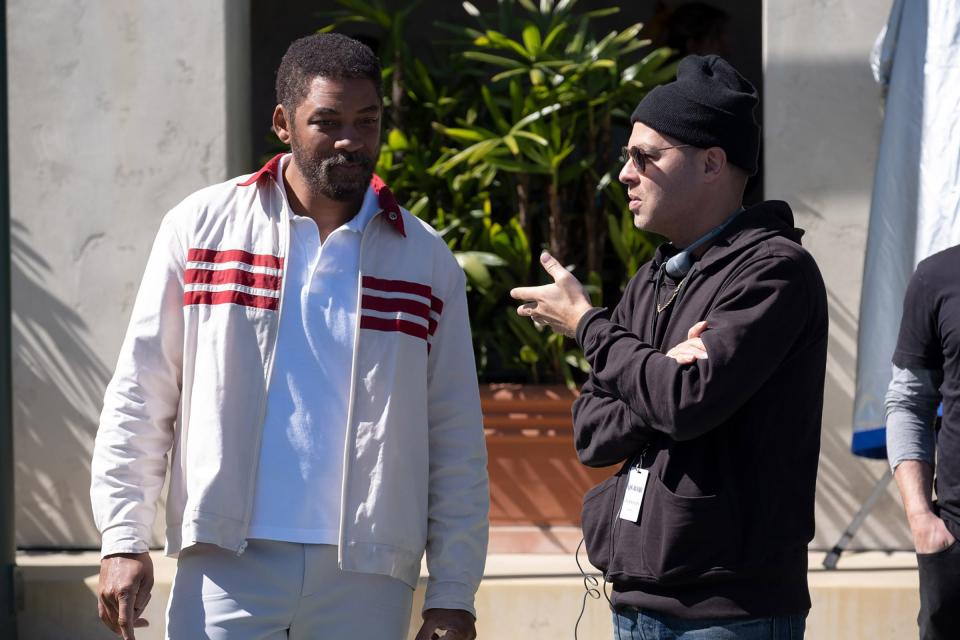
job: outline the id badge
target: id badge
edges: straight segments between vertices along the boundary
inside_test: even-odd
[[[629,473],[627,486],[619,516],[622,519],[633,522],[637,522],[639,518],[646,484],[649,474],[649,470],[638,467],[632,467]]]

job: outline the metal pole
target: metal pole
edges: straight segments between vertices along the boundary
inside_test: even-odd
[[[0,0],[0,638],[15,640],[17,636],[15,587],[16,557],[14,515],[13,426],[12,415],[11,316],[10,277],[11,271],[9,189],[8,116],[6,21],[6,0]]]
[[[839,558],[876,504],[885,493],[887,488],[893,477],[893,473],[889,467],[875,485],[870,494],[845,530],[836,544],[824,559],[823,563],[824,569],[831,570],[836,568]]]

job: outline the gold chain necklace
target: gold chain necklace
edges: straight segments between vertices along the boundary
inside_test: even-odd
[[[680,290],[684,285],[687,280],[688,274],[684,276],[684,277],[673,291],[667,301],[662,304],[658,302],[656,306],[657,313],[659,314],[670,306],[676,298]]]

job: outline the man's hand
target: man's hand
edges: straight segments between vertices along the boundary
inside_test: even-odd
[[[707,359],[708,355],[705,346],[700,337],[707,327],[707,321],[701,321],[692,326],[688,331],[687,340],[671,348],[666,354],[666,356],[674,359],[681,365],[693,364],[697,359]]]
[[[477,637],[474,618],[468,611],[452,609],[429,609],[423,612],[424,621],[417,635],[415,640],[473,640]]]
[[[909,459],[900,462],[895,468],[894,477],[899,488],[916,550],[917,554],[927,554],[936,553],[945,549],[954,543],[955,539],[947,529],[943,521],[933,512],[931,499],[934,470],[933,466],[926,461]]]
[[[955,539],[946,527],[944,521],[931,511],[924,514],[910,517],[909,522],[917,554],[931,554],[942,551],[954,543]]]
[[[555,331],[569,337],[574,337],[579,319],[593,307],[580,282],[547,252],[543,252],[539,258],[543,267],[554,280],[553,284],[536,287],[521,287],[512,289],[510,293],[512,298],[525,301],[517,310],[518,315],[530,317],[536,322],[546,325]]]
[[[148,620],[140,617],[150,599],[153,585],[153,565],[148,553],[128,554],[124,553],[107,556],[101,560],[98,590],[98,615],[107,627],[125,640],[135,640],[134,628],[149,626]]]

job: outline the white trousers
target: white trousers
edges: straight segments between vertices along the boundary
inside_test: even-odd
[[[402,581],[387,576],[344,572],[337,567],[337,546],[258,540],[250,540],[242,556],[208,543],[195,545],[181,552],[167,610],[167,640],[285,640],[362,639],[403,640],[407,635],[411,614],[413,590]]]

